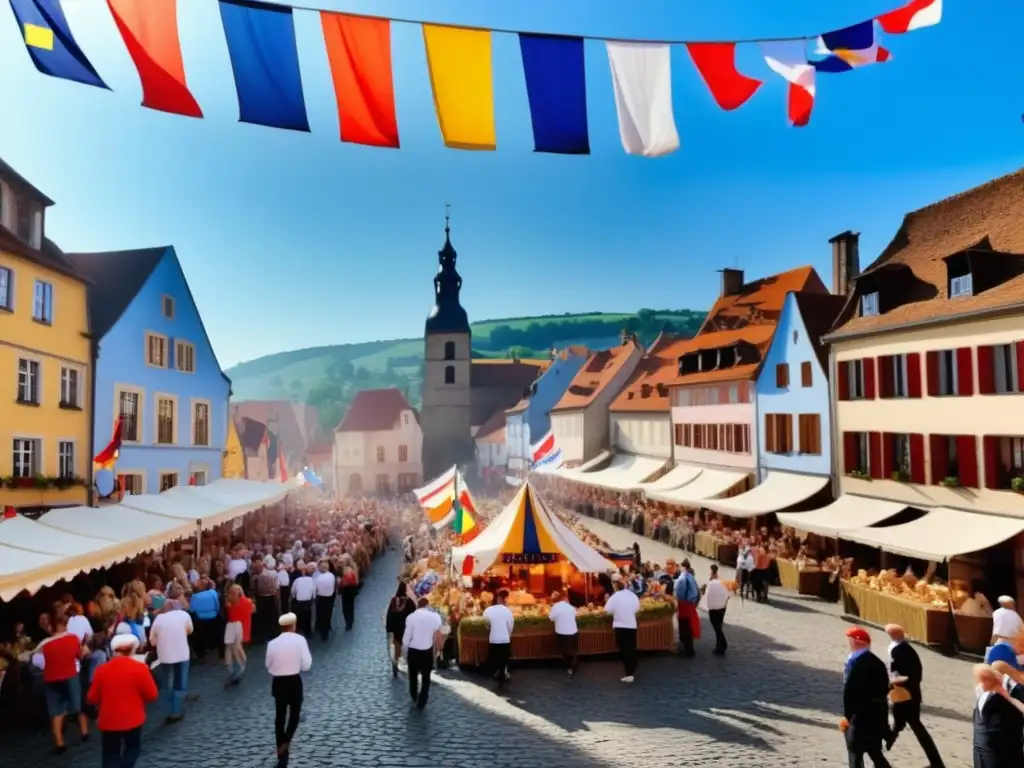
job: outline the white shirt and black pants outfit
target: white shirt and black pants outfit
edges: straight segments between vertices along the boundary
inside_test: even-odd
[[[337,577],[329,571],[325,573],[318,573],[313,578],[316,591],[316,627],[323,641],[327,641],[330,636],[336,595]]]
[[[292,584],[291,590],[292,600],[291,607],[297,618],[297,631],[308,639],[312,637],[312,625],[314,598],[316,593],[315,585],[311,576],[299,576]]]
[[[721,581],[716,578],[708,581],[705,586],[705,602],[707,609],[710,623],[714,631],[716,641],[714,651],[715,655],[724,655],[728,646],[723,627],[727,604],[730,596],[728,590]]]
[[[482,617],[490,624],[488,654],[488,666],[493,669],[499,688],[503,688],[508,678],[508,667],[511,657],[511,636],[514,626],[514,614],[504,605],[496,604],[487,608],[484,612]]]
[[[441,616],[426,607],[416,610],[406,618],[402,642],[407,651],[407,660],[410,696],[420,710],[425,708],[429,694],[431,673],[434,667],[435,638],[442,625]]]
[[[308,644],[304,637],[293,631],[286,631],[268,643],[266,653],[266,667],[272,678],[271,692],[275,702],[275,737],[279,755],[277,768],[285,768],[288,763],[288,752],[285,748],[293,739],[298,726],[303,702],[303,689],[301,674],[311,669],[312,659]]]
[[[637,622],[636,615],[640,606],[638,597],[628,589],[619,589],[606,601],[605,610],[612,615],[612,625],[617,645],[622,658],[625,674],[624,681],[631,682],[637,666]]]
[[[578,666],[579,635],[576,619],[576,609],[566,599],[553,605],[549,612],[549,619],[553,622],[558,650],[563,659],[570,677],[574,675]]]
[[[986,692],[979,689],[973,713],[973,768],[1018,768],[1023,764],[1022,757],[1024,753],[1024,716],[1008,701],[996,692]],[[1006,678],[1003,683],[1008,689],[1011,697],[1024,702],[1024,689]]]

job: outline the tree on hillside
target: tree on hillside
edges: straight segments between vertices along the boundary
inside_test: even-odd
[[[276,390],[282,390],[284,386],[283,380],[280,375],[275,375],[270,379],[269,383],[272,388]]]
[[[342,381],[352,379],[354,375],[354,368],[351,362],[347,360],[334,360],[327,366],[326,371],[327,377],[333,381]]]
[[[331,431],[340,423],[344,416],[349,402],[341,388],[335,383],[326,379],[308,389],[306,396],[306,404],[316,408],[321,426],[326,430]]]
[[[290,382],[289,387],[293,396],[297,396],[302,393],[304,387],[304,383],[299,379],[294,379]]]
[[[367,382],[370,378],[370,371],[362,367],[358,367],[355,371],[354,377],[356,381],[363,382]]]

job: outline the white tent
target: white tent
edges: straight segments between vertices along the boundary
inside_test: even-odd
[[[179,486],[157,494],[126,496],[121,505],[152,514],[182,520],[196,521],[203,530],[210,529],[280,500],[290,490],[299,486],[295,483],[261,482],[222,479],[205,486]]]
[[[506,507],[477,537],[463,547],[452,548],[453,566],[460,571],[467,556],[473,558],[473,574],[483,573],[495,565],[555,562],[564,557],[580,571],[594,573],[614,570],[615,566],[591,547],[583,542],[548,509],[528,481]]]

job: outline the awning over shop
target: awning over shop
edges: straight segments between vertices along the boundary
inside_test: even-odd
[[[813,511],[786,513],[778,513],[777,517],[781,525],[791,527],[799,531],[833,538],[838,537],[843,538],[845,531],[860,528],[867,528],[885,521],[906,509],[907,505],[903,503],[844,494],[831,504]]]
[[[195,520],[186,521],[154,515],[117,505],[97,508],[83,507],[53,509],[38,519],[37,524],[56,532],[64,532],[119,543],[132,543],[137,549],[133,554],[149,551],[181,538],[195,534]]]
[[[647,493],[648,497],[655,500],[683,506],[698,507],[706,506],[705,502],[718,497],[727,492],[737,484],[747,478],[749,473],[738,471],[705,469],[694,481],[674,490]]]
[[[702,473],[703,468],[690,465],[677,465],[662,477],[652,482],[639,484],[637,488],[645,493],[667,491],[677,489],[694,481]]]
[[[150,494],[124,497],[121,506],[152,514],[184,521],[198,521],[203,529],[212,528],[277,501],[295,487],[296,483],[260,482],[222,479],[205,486],[178,486],[158,494]]]
[[[973,513],[942,507],[929,509],[921,518],[904,524],[877,528],[860,528],[843,531],[840,538],[880,548],[893,553],[933,561],[943,561],[954,556],[983,550],[1001,543],[1024,531],[1024,518],[1013,518]]]
[[[611,459],[612,455],[611,451],[603,451],[592,459],[584,463],[577,467],[571,468],[563,467],[549,470],[548,473],[553,475],[573,478],[582,473],[590,472]]]
[[[585,473],[575,478],[579,482],[598,487],[616,490],[631,490],[639,487],[642,482],[662,469],[666,462],[663,460],[624,454],[615,456],[608,467],[598,471]]]
[[[707,501],[703,506],[725,515],[738,518],[747,518],[784,510],[810,498],[823,489],[830,481],[830,477],[807,475],[777,471],[772,471],[767,474],[763,482],[747,492],[732,497]]]

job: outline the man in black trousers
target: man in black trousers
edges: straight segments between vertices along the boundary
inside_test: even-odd
[[[909,700],[901,702],[894,701],[892,708],[893,722],[891,731],[886,740],[886,749],[891,750],[899,734],[905,727],[909,726],[926,756],[929,768],[944,768],[944,763],[932,738],[920,720],[922,702],[921,687],[923,676],[923,667],[919,656],[913,647],[907,640],[905,632],[902,627],[892,624],[884,628],[891,641],[889,648],[890,670],[893,685],[903,688],[910,696]]]
[[[882,752],[883,741],[889,733],[888,708],[889,675],[885,663],[871,652],[871,637],[863,627],[851,627],[846,633],[851,650],[844,669],[843,716],[840,727],[845,737],[850,768],[865,768],[864,755],[868,756],[875,768],[892,768]]]
[[[1024,704],[1021,700],[1024,696],[1021,692],[1024,687],[1016,680],[1021,676],[1004,662],[998,661],[991,666],[980,664],[974,667],[977,697],[973,711],[973,768],[1020,768],[1024,751]]]

